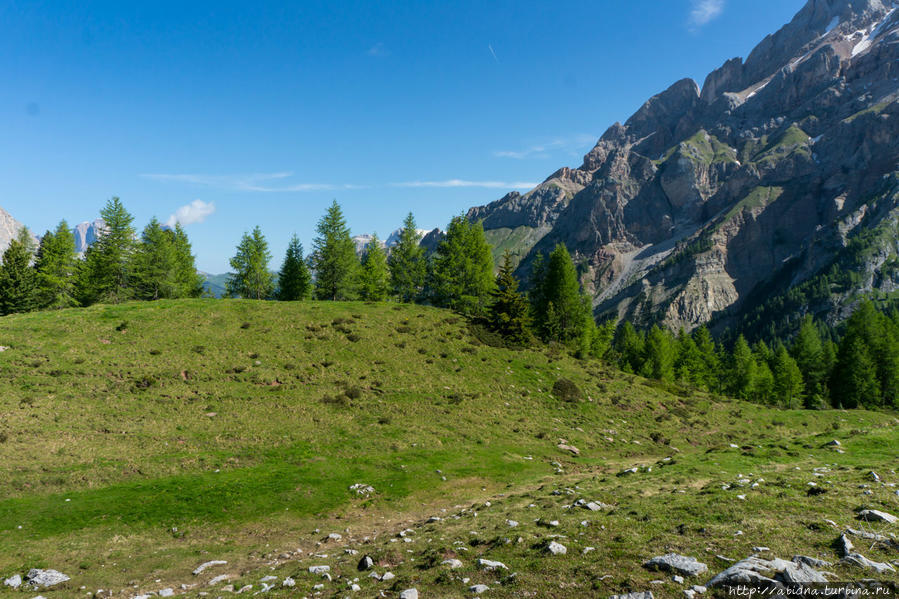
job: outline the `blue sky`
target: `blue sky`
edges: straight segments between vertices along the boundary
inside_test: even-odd
[[[6,2],[0,3],[0,104],[0,206],[39,234],[65,217],[71,224],[95,218],[108,197],[119,195],[140,228],[154,215],[162,221],[180,217],[191,237],[201,270],[223,273],[242,232],[259,224],[269,239],[277,268],[292,232],[310,249],[316,222],[332,199],[341,203],[354,234],[375,231],[385,238],[411,209],[421,228],[442,227],[454,215],[540,181],[561,166],[576,166],[607,127],[630,116],[648,98],[684,76],[699,80],[731,56],[745,56],[758,41],[791,19],[804,0],[597,0],[581,2],[339,2],[120,2]]]

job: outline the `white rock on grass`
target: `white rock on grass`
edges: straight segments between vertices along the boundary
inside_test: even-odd
[[[161,597],[170,597],[174,596],[174,589],[170,588],[164,588],[166,589],[162,589],[157,593]]]
[[[36,588],[44,588],[56,585],[70,580],[70,577],[58,571],[50,569],[31,569],[28,573],[25,578],[26,583]]]
[[[319,565],[313,566],[308,567],[308,572],[312,574],[316,574],[321,575],[330,572],[330,566],[326,565]]]
[[[22,578],[19,574],[15,574],[10,577],[4,580],[3,583],[6,586],[16,589],[21,586],[22,582]]]
[[[546,551],[553,555],[565,555],[567,552],[567,548],[563,545],[555,541],[551,541],[546,547]]]
[[[382,575],[380,580],[384,581],[388,581],[393,579],[395,576],[392,572],[388,571]]]
[[[677,573],[686,576],[697,576],[708,571],[706,564],[699,562],[696,558],[684,556],[672,553],[661,556],[657,556],[644,563],[642,566],[650,570],[668,571]]]
[[[488,571],[492,571],[500,569],[504,570],[508,570],[508,567],[504,564],[502,562],[489,560],[481,558],[478,561],[478,565],[483,569]]]
[[[899,519],[894,515],[878,510],[870,509],[866,509],[859,512],[858,517],[859,519],[867,521],[880,521],[890,523],[896,523]]]
[[[286,577],[282,583],[282,586],[290,588],[295,586],[296,584],[295,580],[291,577]]]
[[[608,599],[654,599],[654,594],[650,591],[644,591],[640,592],[633,592],[625,594],[613,595]]]
[[[477,584],[469,587],[469,591],[476,594],[480,594],[485,592],[489,590],[489,586],[482,584]]]
[[[194,569],[192,573],[196,576],[202,573],[206,569],[210,567],[221,565],[226,565],[228,562],[221,560],[212,560],[199,565],[198,567]]]
[[[442,565],[448,565],[452,569],[456,569],[460,568],[464,565],[460,560],[456,559],[448,559],[441,562]]]
[[[414,588],[403,590],[400,594],[399,599],[419,599],[419,592]]]
[[[231,576],[227,574],[223,574],[215,577],[206,584],[209,586],[213,586],[222,582],[227,581]]]

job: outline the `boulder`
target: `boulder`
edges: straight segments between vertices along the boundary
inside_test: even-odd
[[[483,584],[478,584],[471,586],[468,590],[473,593],[478,594],[484,593],[489,590],[489,587]]]
[[[330,572],[330,566],[326,565],[319,565],[315,566],[310,566],[307,571],[312,574],[322,574]]]
[[[4,580],[3,583],[6,586],[16,589],[21,586],[22,582],[22,578],[19,574],[15,574],[10,577]]]
[[[870,509],[866,509],[859,512],[858,519],[868,521],[880,521],[890,523],[896,523],[899,519],[894,515],[878,510]]]
[[[448,559],[441,562],[442,565],[446,565],[450,567],[450,569],[456,569],[460,568],[464,565],[460,560],[456,559]]]
[[[221,560],[212,560],[199,565],[198,567],[194,569],[192,573],[196,576],[202,573],[207,568],[219,565],[226,565],[228,562]]]
[[[360,571],[364,571],[369,570],[374,564],[373,560],[370,556],[366,555],[358,562],[357,569]]]
[[[567,548],[563,545],[555,541],[551,541],[546,547],[547,552],[553,555],[563,555],[567,553]]]
[[[26,583],[36,588],[44,588],[54,586],[70,580],[70,577],[58,571],[50,569],[33,569],[28,572],[25,578]]]
[[[673,553],[670,553],[665,555],[652,558],[642,565],[649,570],[655,570],[673,572],[686,576],[696,576],[704,573],[708,571],[707,565],[696,560],[696,558],[684,556]]]
[[[419,594],[417,589],[412,588],[404,590],[400,593],[399,599],[419,599]]]
[[[489,560],[481,558],[478,561],[478,565],[483,569],[488,571],[503,570],[508,570],[508,567],[504,564],[502,562]]]

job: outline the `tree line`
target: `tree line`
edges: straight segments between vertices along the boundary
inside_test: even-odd
[[[448,308],[464,314],[513,345],[525,346],[537,340],[567,346],[576,356],[602,358],[624,371],[770,405],[813,408],[899,407],[899,312],[884,314],[864,300],[838,330],[806,316],[793,339],[750,345],[742,335],[729,347],[717,342],[705,327],[676,334],[658,326],[642,332],[627,322],[594,322],[590,299],[581,286],[574,261],[562,243],[547,256],[536,256],[526,292],[521,292],[508,251],[495,275],[492,252],[480,223],[472,223],[460,215],[450,221],[445,236],[431,255],[422,249],[413,214],[406,216],[396,244],[387,253],[375,235],[359,258],[341,209],[335,200],[318,223],[311,253],[306,257],[295,234],[289,243],[279,272],[268,269],[272,257],[259,226],[244,234],[230,262],[232,269],[225,288],[230,297],[292,301],[309,299],[417,302]],[[0,269],[0,314],[89,305],[94,303],[201,296],[203,289],[189,241],[181,226],[164,227],[154,218],[137,237],[132,218],[117,198],[111,199],[100,213],[107,226],[80,260],[75,253],[74,237],[65,221],[43,235],[36,248],[24,228],[4,253]]]
[[[0,315],[36,310],[85,306],[97,303],[116,303],[128,300],[150,300],[168,298],[199,297],[203,290],[203,278],[197,273],[190,243],[184,230],[177,224],[172,228],[162,226],[154,217],[138,237],[131,216],[117,197],[108,201],[100,213],[105,225],[96,242],[89,247],[81,258],[76,254],[74,236],[65,220],[61,221],[55,230],[46,232],[35,245],[29,230],[23,228],[4,252],[0,266]]]

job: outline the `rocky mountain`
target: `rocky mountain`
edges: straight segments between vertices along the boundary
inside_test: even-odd
[[[369,246],[373,238],[373,234],[362,234],[351,237],[355,247],[356,253],[361,256]],[[397,244],[399,240],[402,229],[398,228],[390,233],[386,239],[379,239],[379,244],[381,248],[388,249]],[[433,232],[425,229],[417,229],[421,242]],[[433,231],[439,231],[438,228]]]
[[[24,225],[15,219],[15,218],[0,206],[0,258],[2,254],[7,248],[11,240],[15,239]],[[32,232],[31,238],[36,245],[38,240]]]
[[[87,221],[80,223],[74,227],[72,231],[75,238],[75,249],[77,254],[82,255],[86,252],[87,248],[96,241],[105,228],[105,222],[101,217],[91,222]]]
[[[518,275],[526,278],[533,256],[565,243],[581,268],[583,282],[593,297],[597,316],[627,317],[640,324],[655,322],[691,329],[704,322],[719,327],[757,322],[763,312],[785,327],[797,312],[808,309],[831,321],[838,320],[859,293],[892,294],[899,286],[899,25],[897,6],[885,0],[810,0],[787,25],[761,41],[745,60],[733,57],[707,76],[702,86],[686,78],[646,101],[625,123],[610,126],[578,168],[561,168],[527,194],[510,193],[489,205],[470,209],[468,218],[481,221],[498,252],[511,249],[519,260]]]

